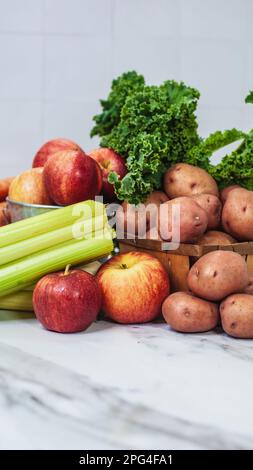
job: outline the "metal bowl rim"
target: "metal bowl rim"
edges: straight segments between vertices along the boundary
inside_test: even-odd
[[[62,208],[62,206],[52,205],[44,205],[36,204],[24,203],[16,201],[13,200],[8,197],[7,196],[6,200],[8,203],[17,205],[23,207],[33,208],[44,209],[58,209]]]

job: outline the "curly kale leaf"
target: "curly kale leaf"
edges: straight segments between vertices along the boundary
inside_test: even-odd
[[[234,128],[230,130],[221,131],[217,131],[209,135],[206,139],[202,140],[198,146],[192,148],[189,153],[187,157],[187,163],[198,166],[208,171],[213,172],[215,167],[210,163],[210,158],[214,152],[236,141],[245,137],[245,133]]]
[[[125,157],[128,170],[128,174],[119,182],[115,174],[110,175],[110,182],[114,184],[119,199],[135,203],[143,201],[149,194],[153,190],[161,187],[163,173],[170,165],[179,161],[183,161],[191,148],[199,143],[195,112],[199,95],[197,90],[187,87],[182,83],[167,81],[160,86],[146,86],[141,90],[128,96],[122,109],[119,123],[107,135],[103,136],[100,144],[104,147],[110,147]]]
[[[253,91],[252,92],[251,90],[245,99],[245,103],[249,103],[253,104]]]
[[[230,154],[225,156],[221,162],[213,168],[211,172],[221,188],[231,184],[238,184],[244,187],[249,190],[253,191],[253,129],[246,135],[242,144],[234,151]]]
[[[142,75],[138,75],[135,71],[129,71],[131,72],[125,73],[116,79],[112,83],[112,88],[107,100],[99,100],[102,108],[102,113],[93,117],[93,119],[96,123],[91,132],[91,136],[97,135],[102,136],[110,133],[113,128],[119,123],[120,119],[120,115],[122,108],[125,103],[127,97],[136,91],[140,90],[144,87],[145,83],[144,77]]]

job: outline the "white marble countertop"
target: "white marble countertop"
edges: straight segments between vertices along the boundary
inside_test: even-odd
[[[191,335],[178,334],[162,323],[131,326],[123,326],[101,321],[96,323],[84,333],[69,335],[61,335],[45,331],[34,318],[20,319],[20,314],[0,313],[0,387],[0,449],[208,449],[253,449],[253,341],[233,339],[219,332]]]

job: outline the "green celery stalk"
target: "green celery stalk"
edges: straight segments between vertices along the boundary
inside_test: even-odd
[[[33,237],[1,248],[0,253],[0,266],[1,266],[37,252],[60,244],[67,241],[74,239],[73,224],[68,226],[39,235]],[[101,231],[105,225],[107,219],[106,214],[104,214],[95,218],[92,218],[80,223],[80,232],[84,237],[87,236],[95,230]]]
[[[50,211],[40,215],[25,219],[21,221],[10,224],[0,228],[0,248],[40,235],[75,223],[82,220],[83,221],[100,216],[105,214],[105,207],[102,203],[90,200],[59,209]]]
[[[74,266],[70,269],[80,269],[89,273],[95,276],[97,272],[102,265],[102,263],[98,260],[87,263],[79,265],[74,267]],[[24,290],[32,293],[36,285],[36,282],[34,282],[34,283],[25,288]]]
[[[63,269],[68,264],[75,265],[94,260],[109,254],[113,250],[112,231],[109,227],[97,233],[95,238],[90,235],[88,239],[80,240],[74,240],[63,243],[55,247],[44,250],[21,259],[6,265],[0,268],[0,297],[5,296],[17,291],[22,290],[46,274]]]
[[[0,310],[4,310],[23,311],[32,312],[33,310],[33,301],[32,303],[33,292],[20,291],[10,295],[2,297],[0,297]]]
[[[26,288],[25,290],[14,293],[0,298],[0,310],[9,310],[27,312],[33,312],[33,304],[32,300],[33,296],[33,291],[37,283],[34,284]],[[95,275],[101,264],[98,260],[85,265],[79,266],[75,268],[74,267],[71,269],[81,269],[91,274]]]

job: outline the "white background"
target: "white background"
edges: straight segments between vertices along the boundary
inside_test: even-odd
[[[107,96],[112,78],[132,68],[144,74],[148,83],[159,83],[166,79],[184,80],[187,84],[197,87],[202,93],[198,112],[201,134],[205,135],[214,130],[237,126],[244,129],[253,128],[253,107],[243,104],[244,96],[253,85],[253,0],[0,0],[0,150],[1,166],[0,177],[19,173],[30,166],[34,153],[46,140],[61,136],[75,140],[88,151],[98,143],[89,139],[93,115],[99,111],[98,99]]]

